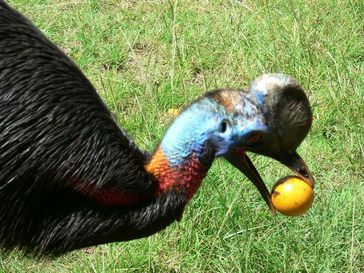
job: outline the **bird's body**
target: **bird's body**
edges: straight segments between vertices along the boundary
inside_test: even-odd
[[[251,93],[234,90],[217,90],[199,99],[179,115],[169,129],[152,155],[140,150],[126,133],[119,127],[91,84],[74,63],[68,58],[22,15],[0,0],[0,214],[0,245],[7,250],[19,247],[36,254],[60,254],[75,249],[115,241],[122,241],[144,237],[159,231],[180,218],[186,205],[197,190],[216,156],[225,156],[233,164],[253,179],[268,204],[269,194],[249,161],[240,162],[233,151],[243,152],[256,149],[246,145],[246,139],[265,126],[265,109]],[[303,132],[296,140],[297,147],[307,133],[311,123],[311,118],[307,99],[302,97],[305,122]],[[288,81],[289,86],[302,92],[296,82]],[[282,94],[286,94],[282,86]]]
[[[171,222],[182,213],[184,201],[180,193],[166,197],[162,192],[156,199],[155,192],[158,186],[155,179],[146,172],[144,166],[147,162],[148,156],[137,148],[127,135],[117,126],[110,113],[90,83],[73,63],[26,19],[18,13],[8,7],[4,2],[0,2],[0,162],[1,169],[0,178],[0,238],[7,248],[25,244],[45,252],[50,247],[64,250],[88,245],[96,237],[100,238],[100,243],[112,240],[122,240],[124,236],[139,237],[153,233]],[[153,224],[153,217],[159,214],[167,219],[160,226]],[[84,242],[79,246],[74,246],[75,239],[82,237]],[[114,235],[112,229],[123,228]],[[144,227],[138,225],[138,221],[143,221]],[[143,202],[143,208],[136,205]],[[62,229],[65,225],[70,228]],[[133,231],[139,235],[132,235]]]

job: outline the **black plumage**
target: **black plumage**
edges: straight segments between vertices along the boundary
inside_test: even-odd
[[[36,255],[56,255],[80,248],[109,242],[130,240],[147,236],[157,232],[180,218],[186,205],[200,185],[215,157],[222,156],[247,176],[256,186],[267,204],[274,210],[270,198],[270,194],[245,151],[251,151],[274,158],[292,169],[309,184],[313,186],[313,178],[304,162],[295,151],[308,132],[311,125],[312,115],[308,101],[302,89],[294,79],[282,74],[273,74],[260,77],[252,86],[250,92],[224,89],[209,93],[196,101],[178,116],[153,154],[140,150],[123,130],[119,128],[109,111],[91,84],[74,63],[43,35],[29,20],[0,0],[0,218],[0,246],[6,250],[17,248]]]
[[[179,193],[163,196],[142,206],[125,207],[125,206],[95,203],[93,199],[95,193],[112,192],[117,197],[117,193],[147,194],[152,191],[155,183],[144,170],[146,156],[118,126],[91,84],[73,62],[69,59],[23,16],[0,0],[0,175],[0,239],[3,246],[10,248],[21,246],[43,253],[50,251],[56,254],[84,246],[119,240],[136,238],[146,236],[166,226],[180,214],[184,201]],[[98,198],[102,200],[102,193]],[[158,217],[158,224],[154,223]]]

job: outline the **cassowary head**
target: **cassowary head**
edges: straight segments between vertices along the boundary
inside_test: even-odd
[[[217,90],[207,94],[182,112],[167,132],[160,146],[162,150],[166,155],[170,164],[176,166],[182,166],[184,161],[192,154],[208,169],[215,157],[223,157],[247,176],[258,189],[268,205],[273,209],[270,199],[270,194],[256,169],[245,153],[248,151],[267,156],[277,160],[293,170],[308,183],[313,186],[313,178],[305,163],[296,153],[296,149],[306,136],[311,126],[312,116],[308,100],[299,84],[292,78],[282,74],[269,74],[256,79],[251,85],[249,93],[237,90]]]

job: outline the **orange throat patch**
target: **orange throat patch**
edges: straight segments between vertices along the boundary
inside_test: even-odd
[[[180,166],[170,166],[169,162],[162,150],[159,147],[150,161],[145,167],[146,171],[154,175],[158,182],[157,194],[170,190],[182,190],[186,192],[187,198],[189,201],[196,192],[200,186],[202,181],[205,177],[207,173],[205,169],[200,163],[197,158],[193,155]]]

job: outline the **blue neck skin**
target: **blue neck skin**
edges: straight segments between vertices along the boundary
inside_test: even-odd
[[[160,145],[160,147],[166,156],[171,166],[177,167],[190,157],[189,156],[193,153],[199,157],[204,151],[204,144],[216,130],[216,125],[227,114],[222,107],[212,100],[207,98],[204,98],[193,104],[179,115],[171,126],[167,131]]]
[[[255,105],[244,99],[244,104],[237,103],[232,112],[227,111],[225,107],[209,97],[205,97],[193,104],[179,115],[171,126],[167,131],[160,145],[160,147],[167,158],[171,167],[178,167],[189,159],[192,154],[196,155],[200,160],[207,163],[208,167],[216,156],[224,155],[233,145],[240,144],[245,139],[245,135],[254,130],[260,129],[262,124],[261,115],[257,114],[259,112]],[[223,134],[219,130],[219,126],[223,120],[228,120],[229,124],[228,128]]]

